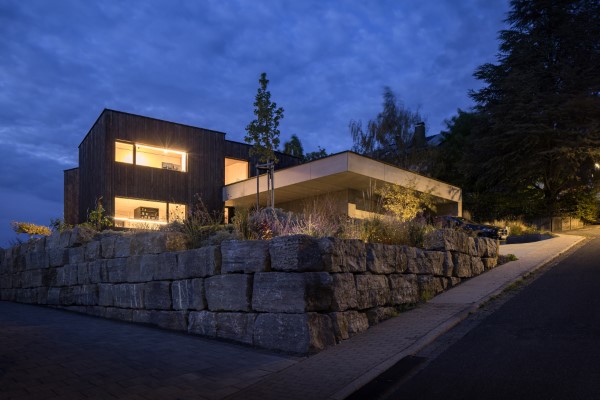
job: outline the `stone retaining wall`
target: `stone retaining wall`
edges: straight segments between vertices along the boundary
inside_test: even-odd
[[[177,235],[172,233],[100,234],[93,236],[84,230],[77,228],[4,250],[0,249],[0,300],[46,305],[108,318],[154,325],[201,335],[232,340],[266,348],[298,353],[315,352],[367,329],[410,305],[426,300],[466,279],[496,266],[499,244],[492,239],[470,237],[460,232],[449,230],[436,231],[426,238],[425,250],[403,246],[364,243],[358,240],[318,239],[302,235],[275,238],[269,241],[225,241],[221,245],[181,251]]]

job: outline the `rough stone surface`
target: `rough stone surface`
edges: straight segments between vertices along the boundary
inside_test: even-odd
[[[150,323],[158,326],[162,328],[167,329],[183,331],[187,330],[187,312],[181,311],[150,311]]]
[[[253,343],[254,324],[257,314],[251,313],[217,313],[216,318],[216,336],[225,339],[234,340],[249,344]]]
[[[277,272],[255,273],[252,298],[252,307],[255,311],[268,312],[277,312],[300,313],[308,311],[315,311],[328,310],[331,304],[332,296],[332,279],[329,273],[321,272],[293,273]]]
[[[241,272],[245,273],[264,272],[270,270],[269,241],[259,240],[228,240],[221,243],[221,254],[222,258],[221,273],[228,273]]]
[[[469,234],[452,229],[443,229],[439,230],[436,230],[425,235],[424,240],[424,248],[427,250],[444,250],[473,255],[475,255],[471,253],[475,252],[474,240],[467,235]]]
[[[324,268],[327,272],[365,272],[367,268],[366,265],[366,248],[365,243],[360,240],[356,239],[345,240],[331,237],[326,237],[318,240],[319,247]]]
[[[49,259],[49,266],[54,267],[63,266],[69,262],[68,251],[67,249],[59,248],[48,248],[47,252]]]
[[[355,275],[357,294],[357,305],[359,309],[363,309],[385,305],[390,300],[390,288],[388,282],[387,276],[381,275],[364,274],[364,275]]]
[[[184,251],[176,253],[177,255],[177,266],[173,278],[174,279],[201,278],[220,274],[221,270],[221,251],[219,246],[208,246],[202,248]]]
[[[356,311],[348,311],[344,312],[338,312],[330,313],[329,315],[331,319],[335,335],[337,341],[345,340],[359,333],[366,331],[369,327],[369,322],[366,314]]]
[[[206,308],[204,285],[204,280],[200,278],[185,280],[173,281],[171,286],[172,296],[172,302],[174,310],[202,310]]]
[[[376,307],[366,311],[366,316],[368,320],[369,325],[373,326],[383,321],[391,318],[399,314],[398,310],[394,307]]]
[[[388,276],[390,288],[390,303],[394,305],[398,305],[413,304],[419,302],[419,290],[416,275],[404,274],[392,274]]]
[[[82,226],[77,226],[73,228],[68,236],[69,240],[68,241],[68,247],[78,247],[83,245],[86,243],[92,241],[96,233],[95,231],[89,228]],[[67,247],[66,245],[62,247]],[[62,233],[61,238],[62,240]]]
[[[371,272],[377,274],[387,274],[406,271],[407,263],[406,255],[400,246],[374,243],[374,244],[366,244],[367,258],[367,269]]]
[[[102,243],[98,240],[95,240],[91,241],[85,245],[85,251],[84,256],[86,261],[91,261],[95,260],[99,258],[101,254],[100,249],[100,243]]]
[[[447,251],[443,253],[443,257],[444,257],[442,266],[443,270],[443,275],[447,277],[451,277],[453,275],[454,271],[454,264],[453,260],[452,253],[448,251]]]
[[[106,260],[100,259],[89,262],[88,266],[89,276],[90,283],[103,283],[109,281]]]
[[[69,264],[77,264],[83,262],[85,259],[85,248],[83,247],[73,247],[75,248],[69,249]]]
[[[114,284],[98,284],[99,295],[99,299],[98,303],[100,306],[104,306],[109,307],[114,305]]]
[[[83,285],[79,286],[75,286],[73,291],[74,303],[77,305],[90,306],[97,305],[99,301],[99,291],[97,285]]]
[[[418,275],[417,280],[419,291],[419,296],[421,301],[427,301],[431,299],[444,290],[444,286],[447,281],[445,278],[440,277],[436,277],[425,275]]]
[[[304,272],[313,271],[324,271],[324,268],[320,253],[319,244],[315,238],[307,235],[293,235],[289,236],[282,236],[273,238],[269,243],[269,251],[271,263],[271,270],[276,271]]]
[[[216,331],[217,327],[216,316],[218,313],[206,311],[202,311],[198,312],[190,312],[189,316],[188,331],[189,333],[212,337],[216,337]]]
[[[171,309],[172,304],[171,287],[171,283],[167,281],[157,281],[155,282],[150,282],[145,284],[143,289],[144,293],[144,308],[148,309],[167,310]]]
[[[130,251],[132,255],[151,254],[156,254],[160,253],[185,250],[185,241],[182,234],[177,232],[141,232],[131,236],[131,242]]]
[[[251,297],[253,276],[248,274],[229,274],[225,275],[218,275],[205,279],[205,287],[207,303],[209,310],[214,311],[249,311],[251,307]]]
[[[453,256],[454,271],[453,275],[460,278],[467,278],[473,276],[472,267],[472,259],[469,255],[461,253],[454,253]]]
[[[110,235],[111,236],[106,236],[101,238],[100,243],[101,241],[101,253],[103,258],[113,258],[115,253],[115,246],[116,236]]]
[[[357,299],[356,283],[354,278],[354,274],[350,273],[335,273],[331,274],[333,291],[332,293],[331,310],[336,311],[345,311],[345,310],[357,308],[358,304]]]
[[[132,239],[128,236],[117,236],[114,243],[114,257],[117,258],[129,257],[131,254],[131,245]]]
[[[477,257],[471,257],[471,265],[473,277],[479,275],[485,271],[485,267],[483,263],[481,258]]]
[[[108,277],[108,281],[114,283],[127,282],[127,259],[120,258],[118,259],[110,259],[106,261],[106,266]]]
[[[265,313],[257,316],[254,326],[254,344],[262,347],[290,352],[303,354],[315,352],[335,343],[335,337],[331,320],[327,315],[315,313],[295,314],[281,314]]]
[[[489,270],[495,268],[497,265],[497,258],[482,258],[481,261],[483,262],[485,271],[486,270]]]
[[[89,263],[85,262],[81,262],[77,264],[77,284],[82,285],[88,284],[91,283],[90,280],[89,267]]]
[[[127,283],[123,284],[119,284],[113,285],[113,303],[115,307],[124,308],[144,308],[144,288],[145,284],[136,284]]]

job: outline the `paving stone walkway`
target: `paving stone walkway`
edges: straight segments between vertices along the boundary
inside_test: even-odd
[[[36,306],[5,302],[0,302],[0,400],[45,399],[219,399],[236,392],[271,374],[296,363],[300,358],[175,332],[104,319]]]
[[[340,344],[311,357],[296,357],[154,328],[101,319],[37,306],[0,302],[0,399],[222,399],[343,399],[406,356],[414,353],[457,324],[479,305],[520,277],[544,264],[585,238],[578,236],[562,235],[557,238],[535,243],[501,246],[501,254],[515,253],[519,259],[474,278],[420,306],[382,323]]]

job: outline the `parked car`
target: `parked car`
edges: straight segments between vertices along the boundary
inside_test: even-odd
[[[461,217],[451,216],[439,216],[434,218],[435,225],[444,228],[460,229],[474,233],[478,236],[483,237],[488,237],[493,239],[506,240],[509,234],[509,227],[501,227],[490,225],[478,224]]]

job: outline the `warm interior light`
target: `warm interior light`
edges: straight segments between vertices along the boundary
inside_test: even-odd
[[[145,219],[136,219],[120,217],[114,217],[114,220],[125,221],[131,222],[142,223],[165,225],[168,223],[164,221],[160,221]]]

